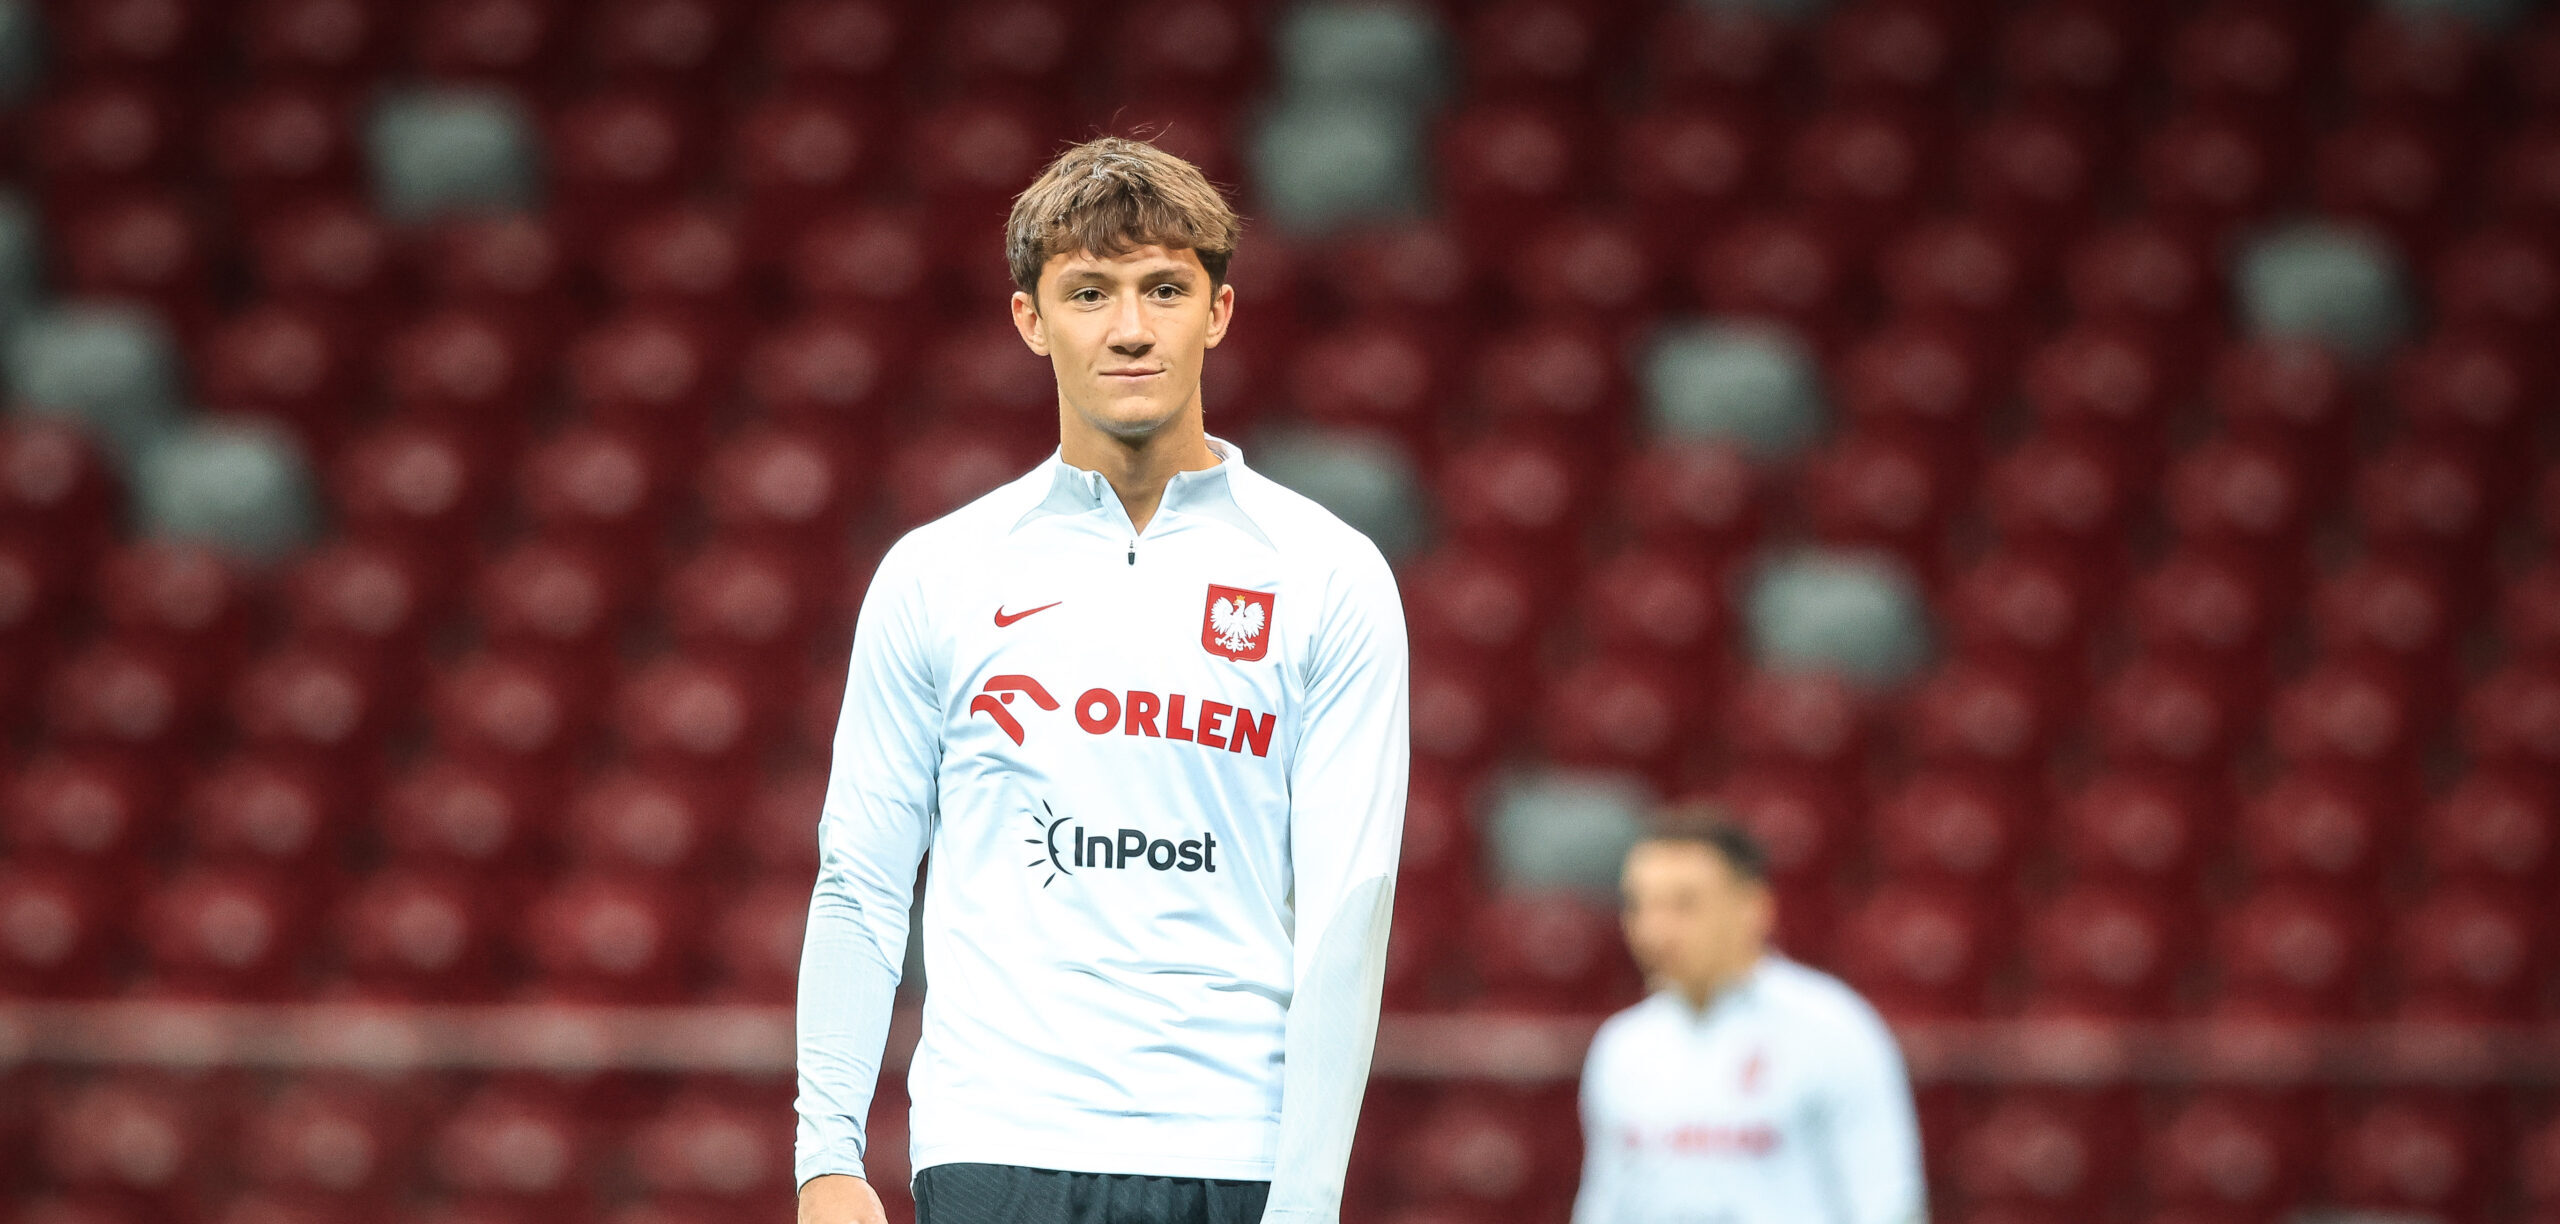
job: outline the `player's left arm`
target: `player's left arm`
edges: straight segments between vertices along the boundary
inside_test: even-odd
[[[1828,1148],[1823,1154],[1844,1224],[1922,1224],[1928,1218],[1919,1131],[1908,1078],[1898,1045],[1882,1018],[1863,1006],[1834,1031],[1836,1052],[1822,1105],[1824,1121],[1819,1137]]]
[[[1332,1224],[1339,1216],[1345,1170],[1372,1057],[1385,968],[1385,953],[1408,781],[1408,649],[1400,601],[1387,563],[1371,548],[1336,574],[1314,641],[1299,733],[1289,767],[1291,855],[1294,885],[1294,988],[1286,1020],[1280,1138],[1265,1224]]]

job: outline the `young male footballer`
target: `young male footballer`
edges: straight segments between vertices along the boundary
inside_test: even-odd
[[[819,833],[822,853],[800,978],[797,1170],[800,1224],[880,1224],[883,1209],[862,1174],[867,1116],[907,937],[912,884],[928,850],[922,941],[930,982],[910,1080],[913,1186],[920,1224],[1272,1224],[1334,1221],[1374,1038],[1407,779],[1407,639],[1390,569],[1370,541],[1310,501],[1253,472],[1236,446],[1205,433],[1200,372],[1231,322],[1237,217],[1196,168],[1143,142],[1103,138],[1068,149],[1016,200],[1006,231],[1014,319],[1026,345],[1051,362],[1058,386],[1060,449],[1037,468],[901,540],[882,561],[861,609]]]
[[[1926,1209],[1920,1146],[1912,1098],[1895,1039],[1872,1008],[1843,982],[1774,953],[1768,943],[1774,917],[1764,851],[1748,833],[1706,811],[1673,812],[1629,853],[1622,874],[1625,931],[1632,951],[1656,993],[1604,1023],[1589,1054],[1580,1096],[1586,1137],[1583,1178],[1572,1224],[1923,1224]]]

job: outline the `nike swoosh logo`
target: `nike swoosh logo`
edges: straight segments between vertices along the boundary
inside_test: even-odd
[[[999,628],[1007,627],[1020,620],[1059,605],[1062,601],[1053,601],[1052,603],[1009,614],[999,607],[994,614],[994,625]]]

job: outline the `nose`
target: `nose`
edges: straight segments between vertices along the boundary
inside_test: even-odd
[[[1142,355],[1153,347],[1152,327],[1144,309],[1142,295],[1123,296],[1115,313],[1107,343],[1114,352],[1131,357]]]

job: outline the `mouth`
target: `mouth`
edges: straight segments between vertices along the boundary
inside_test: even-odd
[[[1102,376],[1107,379],[1123,381],[1140,381],[1162,375],[1164,370],[1131,368],[1102,371]]]

